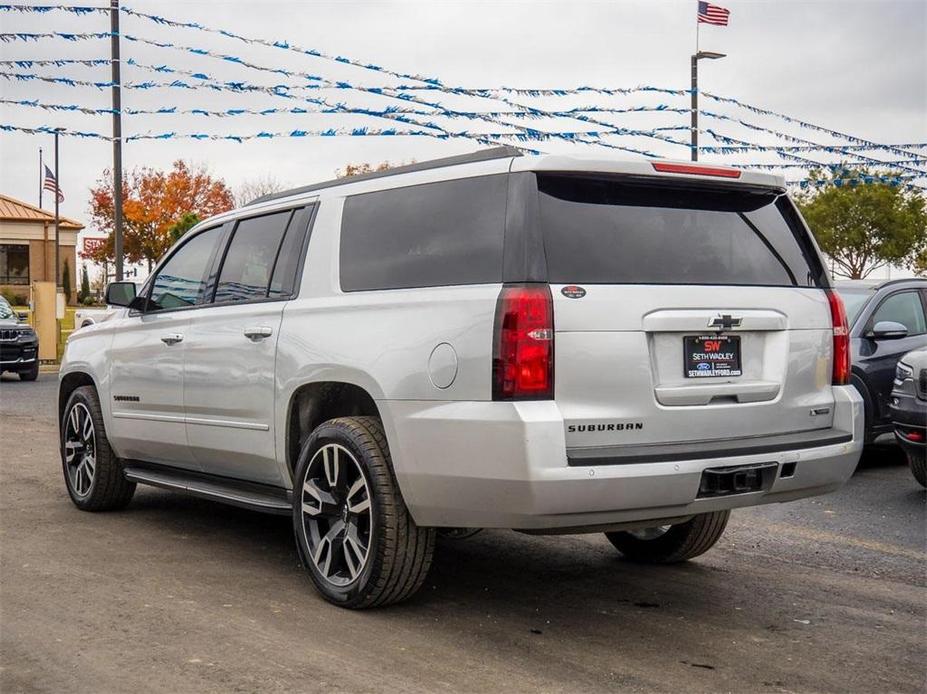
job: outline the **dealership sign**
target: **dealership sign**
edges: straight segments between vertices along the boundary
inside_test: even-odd
[[[106,237],[85,237],[82,241],[83,246],[81,253],[81,257],[85,259],[91,259],[96,254],[102,250],[106,241]]]

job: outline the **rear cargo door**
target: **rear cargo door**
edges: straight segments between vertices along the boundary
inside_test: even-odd
[[[779,191],[733,186],[725,187],[578,175],[538,174],[539,214],[553,297],[556,336],[555,397],[565,419],[567,446],[578,447],[721,440],[797,432],[831,427],[833,399],[831,388],[832,321],[819,258],[790,202]]]

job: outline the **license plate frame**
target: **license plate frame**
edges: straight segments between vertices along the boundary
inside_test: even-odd
[[[743,375],[740,335],[688,335],[683,337],[683,375],[687,378],[735,378]]]

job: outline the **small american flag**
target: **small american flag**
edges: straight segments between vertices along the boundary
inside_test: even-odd
[[[700,1],[698,4],[698,23],[703,23],[721,26],[728,26],[730,12],[728,9],[706,2]]]
[[[59,204],[65,200],[63,194],[58,186],[57,181],[54,175],[47,165],[45,167],[45,174],[43,184],[43,189],[55,193],[57,197],[57,201]]]

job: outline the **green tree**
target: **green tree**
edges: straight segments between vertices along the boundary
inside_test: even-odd
[[[170,235],[172,243],[176,242],[188,231],[193,227],[200,222],[200,218],[196,213],[188,212],[183,215],[179,220],[169,227],[168,231]]]
[[[66,303],[70,303],[72,291],[70,267],[68,259],[65,257],[61,275],[61,280],[63,287],[63,292],[65,296]]]
[[[811,174],[809,192],[798,196],[797,202],[820,247],[833,261],[838,274],[854,279],[864,278],[877,268],[889,264],[914,265],[917,257],[927,249],[927,212],[923,195],[902,185],[891,185],[883,181],[892,175],[860,169],[841,169],[824,173],[817,171]]]
[[[78,295],[78,302],[81,303],[85,302],[90,295],[90,287],[88,271],[85,263],[82,268],[80,289]]]
[[[919,276],[927,277],[927,245],[912,257],[909,268]]]

